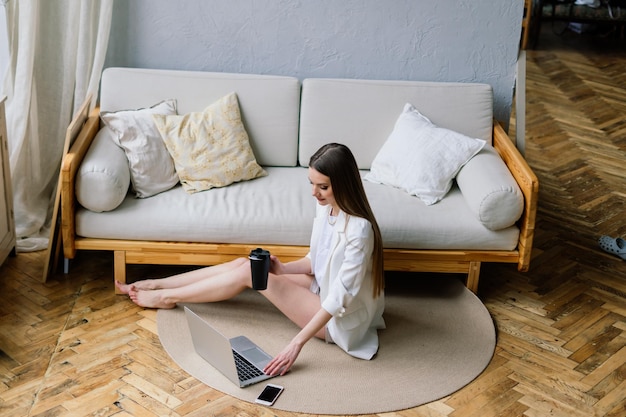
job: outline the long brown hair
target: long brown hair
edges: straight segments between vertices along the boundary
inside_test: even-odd
[[[383,244],[380,230],[367,198],[355,158],[349,148],[342,144],[330,143],[323,146],[310,158],[309,165],[322,174],[329,177],[334,197],[340,209],[349,215],[357,216],[366,219],[371,223],[374,234],[373,265],[373,297],[378,297],[384,288]]]

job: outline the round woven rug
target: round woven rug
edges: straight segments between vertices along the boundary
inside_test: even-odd
[[[486,368],[494,352],[496,340],[493,320],[482,302],[457,279],[440,277],[426,280],[412,277],[404,282],[387,282],[385,317],[387,329],[379,331],[380,347],[377,356],[371,361],[355,359],[337,347],[319,340],[312,340],[305,346],[291,371],[286,375],[266,381],[285,386],[285,390],[273,406],[278,409],[294,412],[316,414],[369,414],[395,411],[415,407],[449,395],[471,382]],[[299,330],[259,293],[250,290],[231,300],[218,303],[189,305],[227,338],[244,334],[271,355],[277,354]],[[175,309],[157,311],[158,332],[163,347],[178,365],[191,375],[213,388],[247,402],[253,402],[266,383],[261,383],[240,389],[195,353],[183,309],[181,304]]]

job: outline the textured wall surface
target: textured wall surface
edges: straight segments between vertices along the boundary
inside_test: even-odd
[[[106,66],[119,66],[290,75],[303,79],[309,77],[331,77],[441,81],[486,82],[494,87],[496,118],[508,121],[511,106],[524,0],[506,1],[478,0],[257,0],[116,0]]]

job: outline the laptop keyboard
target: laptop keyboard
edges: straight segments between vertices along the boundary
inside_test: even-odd
[[[264,375],[264,372],[259,369],[235,351],[233,350],[239,380],[243,382],[251,379],[258,376]]]

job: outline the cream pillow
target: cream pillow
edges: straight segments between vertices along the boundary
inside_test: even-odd
[[[184,115],[153,115],[154,121],[174,161],[175,167],[183,187],[189,194],[217,187],[223,187],[235,182],[253,179],[267,174],[257,162],[250,146],[248,135],[242,123],[236,93],[231,93],[212,104],[202,112],[195,112]]]
[[[113,210],[121,204],[129,191],[130,179],[130,173],[125,152],[114,141],[114,133],[105,125],[96,135],[83,159],[76,175],[75,192],[77,200],[83,207],[94,212],[104,212]]]
[[[164,144],[152,118],[152,114],[176,114],[176,100],[171,99],[160,102],[149,108],[111,112],[102,112],[100,116],[105,125],[109,127],[115,134],[113,139],[124,151],[128,160],[132,185],[137,197],[143,198],[151,196],[167,190],[171,188],[179,182],[172,159]]]
[[[407,103],[397,121],[392,132],[372,162],[371,170],[364,178],[369,181],[394,186],[420,198],[427,205],[431,205],[441,200],[450,189],[453,181],[460,168],[482,149],[485,144],[484,140],[470,138],[461,134],[435,125],[428,119],[417,111],[411,104]]]
[[[499,154],[491,145],[487,144],[483,149],[461,168],[456,177],[456,182],[466,201],[468,206],[483,225],[490,230],[500,230],[514,225],[522,214],[524,206],[524,197],[517,183]]]

